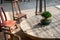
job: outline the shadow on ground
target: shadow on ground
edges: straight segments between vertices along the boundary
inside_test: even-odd
[[[32,40],[32,39],[28,37],[24,34],[22,30],[21,30],[16,33],[16,34],[20,36],[22,40]]]

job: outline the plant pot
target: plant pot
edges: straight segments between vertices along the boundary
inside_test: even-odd
[[[42,25],[49,25],[51,22],[51,20],[46,20],[42,19],[41,22]]]

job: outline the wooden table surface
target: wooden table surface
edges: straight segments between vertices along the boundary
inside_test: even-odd
[[[23,32],[34,37],[43,38],[60,38],[60,14],[55,14],[57,15],[53,15],[51,19],[52,20],[50,24],[47,26],[43,26],[43,27],[39,24],[41,19],[43,18],[39,15],[36,15],[27,19],[23,21],[22,21],[20,25],[22,30],[23,30]]]

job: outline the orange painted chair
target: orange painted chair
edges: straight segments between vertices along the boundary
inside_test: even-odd
[[[0,7],[0,23],[1,21],[0,25],[1,23],[1,27],[8,28],[9,32],[13,33],[12,32],[12,31],[18,28],[16,22],[17,21],[11,20],[7,20],[7,17],[5,12],[4,11],[3,7]]]
[[[20,21],[21,18],[27,18],[26,15],[27,14],[22,14],[20,8],[19,7],[18,0],[13,0],[15,1],[11,2],[12,6],[13,18],[15,20],[16,20]]]

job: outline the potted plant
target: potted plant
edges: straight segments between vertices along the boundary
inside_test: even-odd
[[[41,20],[41,24],[44,25],[46,25],[50,24],[51,20],[52,19],[48,19],[53,15],[48,11],[44,11],[41,15],[44,19]]]

